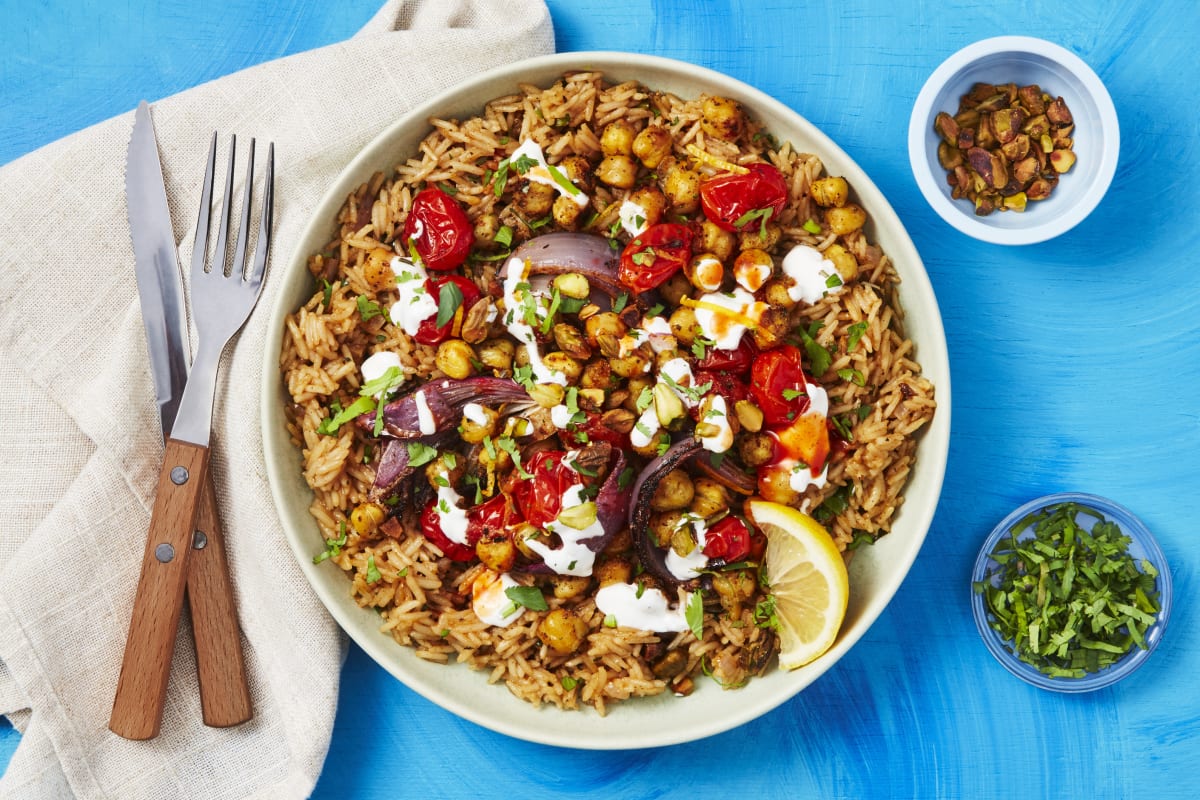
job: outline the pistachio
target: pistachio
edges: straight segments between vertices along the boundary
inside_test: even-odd
[[[584,275],[577,273],[566,273],[555,276],[552,284],[562,295],[575,299],[585,299],[589,297],[590,291],[589,281]]]
[[[1052,98],[1036,85],[976,83],[961,99],[957,113],[938,112],[933,127],[940,140],[937,153],[939,163],[946,171],[952,197],[972,201],[976,215],[984,216],[996,210],[1025,211],[1027,201],[1045,199],[1057,184],[1059,174],[1069,171],[1077,159],[1073,151],[1074,120],[1063,97]]]
[[[554,383],[534,383],[527,388],[527,393],[538,405],[544,408],[553,408],[563,402],[565,391],[562,385]]]
[[[1050,162],[1055,171],[1061,174],[1069,171],[1076,161],[1076,157],[1071,150],[1059,149],[1055,149],[1050,155]]]
[[[595,502],[589,501],[578,505],[569,507],[562,510],[559,514],[557,519],[561,523],[576,530],[585,530],[597,521],[597,508]]]
[[[764,414],[752,401],[742,399],[737,401],[734,405],[734,413],[743,429],[752,432],[757,432],[761,429],[764,419]]]
[[[685,410],[681,400],[671,387],[661,382],[656,384],[653,390],[653,396],[656,415],[661,425],[666,426],[685,415]]]
[[[576,359],[586,360],[591,358],[592,352],[583,335],[578,329],[568,323],[558,323],[553,326],[553,335],[556,343],[561,351]]]

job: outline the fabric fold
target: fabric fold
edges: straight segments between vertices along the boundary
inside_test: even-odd
[[[308,586],[277,523],[262,457],[259,403],[268,310],[294,243],[327,186],[369,139],[423,100],[489,68],[553,51],[553,27],[541,0],[390,0],[352,40],[251,68],[152,103],[174,229],[187,257],[205,158],[212,130],[276,143],[275,241],[263,299],[222,365],[214,424],[213,469],[237,601],[255,712],[253,721],[224,731],[202,726],[189,627],[180,625],[161,735],[150,742],[128,742],[107,731],[161,454],[161,441],[133,271],[124,195],[124,165],[133,111],[53,143],[0,169],[0,398],[18,423],[0,428],[0,490],[14,502],[0,506],[0,708],[24,734],[0,785],[0,797],[136,798],[141,797],[271,798],[307,796],[320,772],[332,731],[345,639]]]

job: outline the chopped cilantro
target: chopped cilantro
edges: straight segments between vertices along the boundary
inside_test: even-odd
[[[548,609],[548,605],[540,589],[535,586],[513,586],[505,589],[505,595],[514,603],[534,611],[544,611]]]
[[[382,577],[375,563],[374,555],[369,555],[367,562],[367,567],[365,579],[367,584],[372,584],[378,582]]]
[[[462,305],[464,299],[462,291],[458,285],[452,281],[448,280],[438,288],[438,310],[435,322],[436,328],[441,328],[449,323]]]
[[[437,457],[438,453],[437,449],[423,443],[414,441],[406,443],[409,460],[409,466],[414,468],[428,463],[432,461]]]

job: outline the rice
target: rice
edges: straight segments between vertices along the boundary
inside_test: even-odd
[[[317,283],[313,296],[289,317],[279,366],[291,400],[287,413],[290,433],[303,455],[303,473],[314,495],[310,510],[328,546],[317,558],[327,558],[348,574],[350,591],[358,605],[379,611],[382,631],[429,662],[466,664],[530,703],[569,709],[590,706],[603,715],[613,702],[670,691],[685,696],[704,672],[731,689],[765,669],[777,646],[774,631],[757,623],[754,606],[706,607],[701,639],[690,632],[662,634],[608,625],[590,590],[579,597],[546,596],[548,611],[527,611],[507,628],[489,626],[472,611],[471,591],[485,566],[452,561],[422,534],[413,514],[357,525],[355,510],[373,505],[369,496],[379,455],[379,442],[353,423],[326,434],[321,425],[360,394],[362,361],[374,353],[395,352],[405,370],[423,380],[438,376],[434,347],[415,342],[382,313],[364,314],[363,297],[385,309],[391,295],[372,287],[371,253],[404,251],[399,239],[416,194],[425,186],[440,185],[477,224],[488,217],[511,221],[521,239],[536,234],[497,194],[488,178],[521,141],[535,140],[553,164],[575,155],[599,161],[602,131],[613,121],[661,125],[671,133],[675,156],[699,152],[704,174],[714,173],[713,164],[768,162],[778,168],[787,181],[790,202],[772,222],[784,243],[846,248],[860,265],[857,280],[809,305],[800,302],[791,315],[831,357],[827,370],[814,377],[830,394],[829,418],[840,422],[846,452],[831,459],[823,488],[809,487],[795,504],[818,514],[841,549],[853,548],[888,532],[900,506],[921,430],[935,412],[934,389],[922,374],[904,330],[895,270],[888,257],[859,230],[839,236],[824,228],[814,235],[805,226],[822,216],[808,189],[824,172],[819,158],[775,141],[748,116],[746,134],[735,143],[705,134],[703,98],[683,99],[649,90],[634,81],[610,85],[596,72],[568,74],[549,88],[521,84],[517,93],[491,101],[481,115],[464,121],[433,119],[431,134],[390,174],[378,173],[348,197],[337,217],[338,235],[308,261]],[[538,627],[546,613],[564,607],[586,624],[586,644],[569,653],[559,654],[538,639]],[[616,210],[628,192],[597,181],[591,191],[589,231],[602,234],[617,222]],[[495,284],[497,260],[470,262],[465,271],[487,297]],[[667,654],[676,654],[673,669],[661,670]]]

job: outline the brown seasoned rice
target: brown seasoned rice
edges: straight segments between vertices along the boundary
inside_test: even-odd
[[[704,135],[701,98],[683,99],[651,91],[633,82],[607,84],[599,73],[571,73],[548,88],[522,84],[517,93],[491,101],[480,116],[463,121],[432,119],[432,132],[392,174],[377,174],[348,197],[336,220],[337,234],[309,263],[317,282],[313,296],[289,318],[279,365],[291,400],[288,412],[290,432],[303,454],[304,476],[314,495],[310,511],[329,547],[328,558],[347,574],[356,603],[379,611],[383,631],[427,661],[465,663],[529,702],[572,709],[587,705],[604,714],[612,702],[669,690],[685,695],[702,672],[748,679],[747,653],[772,653],[774,633],[755,624],[752,606],[736,615],[706,612],[702,641],[689,632],[665,635],[608,626],[590,596],[580,602],[548,598],[551,609],[570,602],[589,627],[586,646],[567,656],[554,655],[535,635],[540,614],[527,613],[507,628],[493,628],[478,620],[469,603],[471,584],[483,565],[453,563],[415,529],[406,535],[360,534],[347,523],[352,510],[366,502],[375,473],[376,446],[371,436],[349,423],[330,436],[317,432],[335,400],[344,404],[356,397],[362,380],[359,365],[370,353],[392,351],[419,377],[435,377],[434,348],[415,343],[382,315],[363,320],[357,298],[381,298],[364,275],[368,252],[399,245],[400,234],[416,193],[425,185],[446,185],[473,221],[504,209],[485,176],[522,141],[536,139],[552,163],[572,153],[598,161],[601,132],[610,121],[622,119],[640,124],[654,117],[672,132],[676,155],[690,143],[723,162],[770,161],[789,179],[790,203],[775,222],[785,242],[808,244],[822,250],[839,240],[860,262],[859,280],[796,312],[799,324],[821,323],[814,339],[835,355],[829,368],[816,379],[830,391],[830,416],[852,420],[853,448],[830,463],[827,486],[806,491],[806,508],[818,508],[839,491],[844,507],[825,523],[840,548],[889,532],[913,463],[920,430],[935,413],[934,388],[923,376],[904,332],[895,271],[888,257],[860,230],[840,237],[828,232],[810,234],[803,224],[821,217],[808,189],[824,170],[817,155],[799,153],[758,130],[735,143]],[[608,231],[625,192],[596,182],[591,207],[597,213],[588,230]],[[671,682],[654,676],[649,656],[676,646],[687,648],[684,678]],[[486,295],[495,273],[494,262],[483,262],[472,275]],[[867,324],[856,349],[846,347],[854,323]],[[862,376],[862,383],[841,378],[851,370]]]

